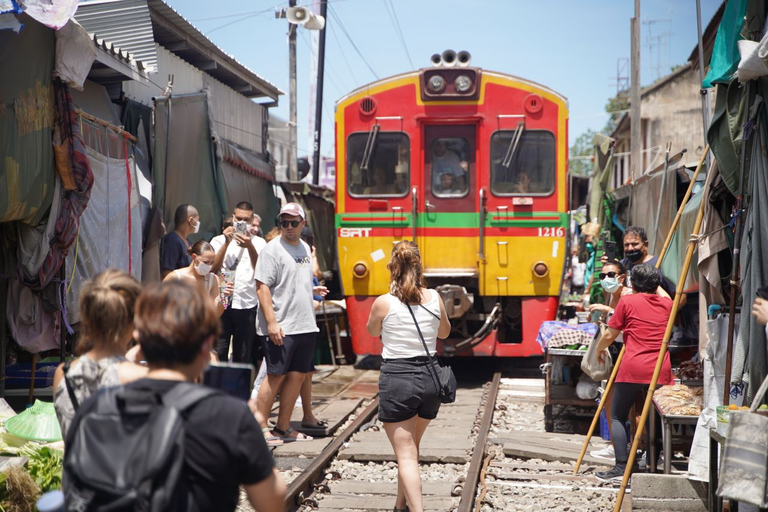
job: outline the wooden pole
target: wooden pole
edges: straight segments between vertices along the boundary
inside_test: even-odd
[[[692,260],[703,218],[704,210],[707,204],[708,190],[713,173],[709,173],[704,187],[702,199],[691,236],[680,276],[678,280],[677,287],[672,309],[669,317],[652,378],[646,396],[640,420],[635,434],[616,503],[614,507],[614,512],[620,512],[627,485],[629,481],[639,444],[652,404],[653,397],[669,342],[677,313],[679,309],[684,287]],[[647,450],[652,450],[653,446],[649,446]],[[667,458],[671,454],[665,454]]]
[[[34,402],[34,397],[35,381],[37,364],[38,354],[34,353],[32,358],[31,369],[31,378],[29,390],[28,404],[32,405]]]
[[[707,154],[709,150],[709,146],[707,146],[692,177],[687,190],[671,226],[661,251],[657,259],[656,268],[660,268],[663,259],[671,242],[674,233],[680,221],[683,211],[691,196],[693,187],[702,168]],[[599,416],[603,409],[603,402],[600,401],[596,412],[573,471],[574,476],[577,474],[586,452],[597,424],[599,420]],[[619,366],[623,358],[625,347],[623,346],[615,363],[610,377],[604,391],[603,396],[608,396],[616,377]]]
[[[631,20],[631,54],[630,121],[631,177],[633,182],[637,180],[642,174],[644,170],[642,146],[642,125],[641,121],[640,60],[641,56],[640,37],[641,26],[640,21],[640,0],[634,0],[634,16]]]

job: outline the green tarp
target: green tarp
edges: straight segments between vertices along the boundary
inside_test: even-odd
[[[52,129],[54,118],[54,91],[52,81],[55,43],[54,31],[24,15],[19,18],[26,26],[18,34],[11,30],[0,30],[0,121],[0,222],[21,221],[36,226],[42,221],[52,202],[54,189],[54,162],[52,144]]]
[[[173,96],[170,102],[170,117],[168,99],[159,97],[156,101],[155,128],[155,149],[153,163],[154,191],[153,204],[162,210],[167,232],[174,229],[173,219],[176,208],[182,204],[190,204],[197,208],[201,223],[200,233],[189,236],[191,244],[202,238],[208,240],[221,233],[221,222],[227,214],[227,202],[221,175],[215,162],[210,127],[207,93]],[[170,118],[170,144],[166,147],[169,121]],[[166,148],[169,154],[166,160]]]
[[[682,269],[685,256],[703,195],[700,191],[691,197],[685,207],[682,214],[678,225],[663,260],[661,267],[662,273],[675,284],[679,281],[680,273]],[[699,277],[697,265],[694,263],[698,261],[698,255],[695,251],[692,262],[683,290],[688,290],[697,285]]]
[[[742,39],[740,34],[749,0],[728,0],[717,33],[710,62],[710,67],[703,83],[703,88],[710,88],[719,83],[729,83],[737,70],[740,58],[737,42]]]
[[[707,140],[716,159],[723,181],[730,192],[735,196],[739,196],[739,191],[741,146],[743,126],[747,119],[748,111],[744,89],[735,78],[730,83],[718,85],[716,89],[716,98],[714,115],[707,133]]]
[[[594,139],[595,156],[589,202],[589,221],[596,219],[601,228],[605,230],[605,217],[604,200],[611,174],[612,164],[612,154],[613,139],[600,133],[596,133]]]

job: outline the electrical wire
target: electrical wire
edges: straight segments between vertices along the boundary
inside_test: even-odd
[[[353,48],[363,61],[369,70],[374,76],[379,81],[379,77],[378,75],[371,66],[366,58],[357,46],[342,21],[332,3],[329,2],[328,5],[329,13],[332,13],[335,19],[338,23],[340,28],[349,41]]]
[[[392,21],[401,44],[405,52],[411,67],[409,69],[415,69],[415,67],[412,60],[407,46],[405,40],[395,9],[394,5],[391,0],[382,0],[389,16]]]
[[[311,54],[311,58],[317,59],[317,54],[315,50],[312,46],[304,32],[305,31],[299,31],[303,41],[309,50]],[[343,95],[343,89],[333,78],[329,72],[326,77],[331,83],[340,95]],[[326,61],[327,68],[338,76],[335,76],[340,79],[340,75],[330,63],[331,62]]]
[[[262,11],[258,11],[247,15],[237,19],[218,26],[204,33],[206,36],[217,30],[221,29],[257,16],[264,16],[265,13],[273,11],[273,7],[269,9],[266,9]]]
[[[350,74],[351,75],[356,87],[358,87],[360,82],[356,76],[350,63],[348,59],[345,51],[339,40],[338,35],[335,30],[334,24],[328,24],[334,37],[334,41],[335,41],[341,53],[342,57],[345,62]]]

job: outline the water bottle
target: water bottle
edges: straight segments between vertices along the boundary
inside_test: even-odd
[[[54,490],[46,493],[41,496],[36,503],[36,507],[39,512],[65,512],[65,500],[63,492],[59,490]]]

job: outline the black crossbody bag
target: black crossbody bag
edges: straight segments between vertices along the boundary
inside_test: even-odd
[[[441,403],[452,403],[456,400],[457,381],[451,367],[440,365],[441,372],[439,378],[432,364],[428,363],[430,371],[438,387]],[[432,357],[430,354],[424,338],[412,309],[410,305],[405,304],[411,315],[415,324],[418,333],[428,358]],[[433,316],[439,319],[441,318],[436,315],[421,305],[420,306]]]

